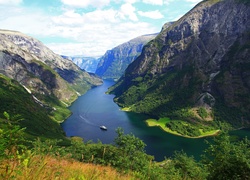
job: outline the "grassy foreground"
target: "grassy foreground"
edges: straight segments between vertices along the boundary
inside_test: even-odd
[[[19,120],[5,112],[3,114],[5,118],[1,122],[5,124],[4,129],[0,129],[0,179],[11,180],[11,179],[30,180],[41,180],[59,179],[72,180],[76,179],[83,180],[89,180],[108,179],[112,180],[121,179],[155,180],[170,179],[178,180],[189,179],[201,180],[210,179],[226,179],[230,180],[241,179],[249,179],[250,175],[250,152],[249,150],[250,144],[249,140],[245,139],[241,141],[232,141],[228,135],[222,133],[214,139],[214,143],[209,145],[202,156],[202,160],[198,162],[192,156],[190,157],[184,152],[177,152],[170,158],[160,163],[153,161],[154,157],[145,153],[145,148],[146,144],[141,140],[132,134],[125,134],[121,127],[116,130],[117,136],[114,140],[114,144],[108,144],[84,142],[82,138],[76,137],[69,138],[70,144],[66,146],[60,145],[62,141],[48,139],[42,142],[39,138],[32,142],[25,138],[25,128],[21,128],[17,124]],[[159,121],[164,123],[164,118]]]
[[[72,179],[87,180],[92,179],[99,180],[99,179],[103,180],[107,179],[112,180],[134,179],[128,174],[123,174],[118,172],[113,168],[107,166],[103,166],[85,163],[78,162],[72,159],[58,158],[46,155],[34,155],[23,161],[17,159],[13,160],[5,160],[0,163],[0,173],[2,178],[7,179],[11,179],[14,177],[15,179],[24,180],[32,179],[36,180],[49,179]]]
[[[221,130],[213,130],[204,132],[201,128],[200,130],[199,128],[200,134],[199,136],[192,136],[184,135],[172,130],[165,125],[171,121],[169,118],[161,118],[158,120],[154,119],[150,119],[146,120],[147,125],[150,127],[156,126],[160,127],[163,131],[176,135],[189,138],[200,138],[209,136],[213,136],[217,135],[220,131]],[[186,122],[182,122],[184,126]]]

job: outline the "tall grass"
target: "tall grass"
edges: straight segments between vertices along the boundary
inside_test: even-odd
[[[106,166],[102,166],[77,162],[71,159],[61,158],[57,158],[46,155],[45,156],[37,155],[32,155],[32,156],[23,160],[18,159],[6,160],[0,162],[0,175],[1,173],[0,179],[4,179],[33,180],[48,180],[61,179],[65,180],[69,179],[74,180],[72,179],[87,180],[106,180],[104,179],[113,180],[134,179],[133,177],[127,174],[126,175],[119,173],[114,169],[110,167]]]

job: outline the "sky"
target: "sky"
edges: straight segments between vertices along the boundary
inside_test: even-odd
[[[39,40],[56,53],[62,55],[74,56],[77,55],[92,57],[96,57],[104,55],[106,51],[141,35],[150,34],[159,32],[165,23],[177,20],[202,0],[0,0],[0,29],[5,29],[19,31],[35,38]]]

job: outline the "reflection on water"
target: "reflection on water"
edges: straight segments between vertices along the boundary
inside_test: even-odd
[[[84,95],[80,97],[74,102],[70,108],[73,114],[62,124],[62,126],[67,136],[81,136],[85,141],[92,140],[94,143],[100,140],[104,143],[113,143],[113,141],[116,136],[115,130],[119,127],[123,128],[125,133],[132,133],[141,139],[147,144],[146,149],[147,153],[155,156],[155,160],[159,161],[164,160],[164,157],[168,157],[173,155],[174,151],[184,150],[189,155],[193,155],[197,159],[199,159],[200,155],[206,147],[203,139],[210,139],[212,138],[190,139],[166,133],[157,127],[147,127],[145,120],[149,118],[147,115],[121,111],[117,105],[113,101],[114,96],[105,94],[106,90],[115,83],[112,81],[105,80],[103,85],[90,90]],[[249,130],[233,131],[234,135],[249,136]],[[107,131],[102,131],[99,127],[104,124],[108,129]]]

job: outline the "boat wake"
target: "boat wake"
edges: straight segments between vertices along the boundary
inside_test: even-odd
[[[97,126],[97,125],[90,121],[86,118],[85,118],[81,115],[78,116],[83,120],[84,120],[84,122],[90,125],[98,127]]]

